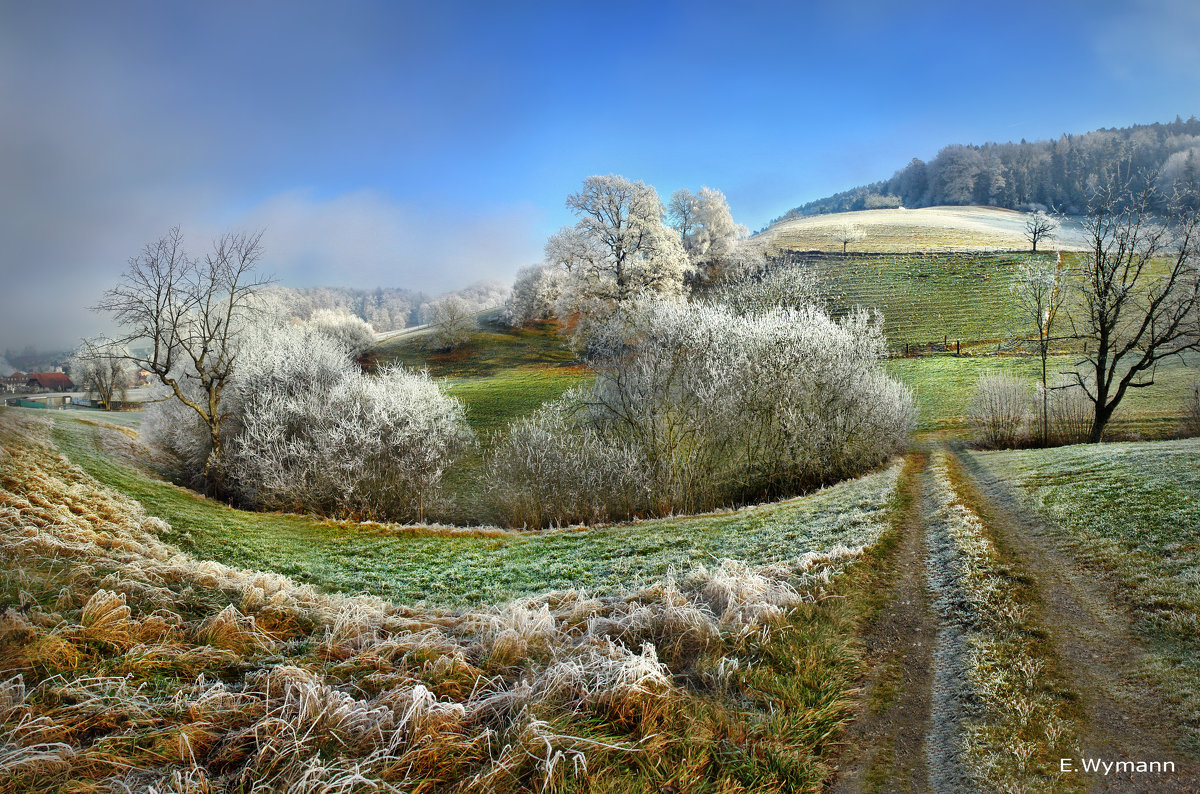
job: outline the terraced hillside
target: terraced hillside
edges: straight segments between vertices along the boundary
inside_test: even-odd
[[[953,351],[958,341],[969,349],[1009,342],[1023,333],[1023,321],[1013,300],[1013,288],[1017,281],[1019,267],[1028,255],[1012,254],[946,252],[942,253],[830,254],[799,253],[783,256],[781,263],[811,270],[815,274],[822,297],[836,314],[858,306],[880,310],[891,350],[901,352],[919,347]],[[1055,254],[1038,254],[1043,261],[1054,261]]]

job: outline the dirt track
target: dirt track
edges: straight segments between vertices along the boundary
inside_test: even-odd
[[[1015,499],[965,455],[948,451],[962,475],[957,495],[979,515],[1009,568],[1031,587],[1030,615],[1045,637],[1052,667],[1072,708],[1080,739],[1073,765],[1077,768],[1085,757],[1115,762],[1110,775],[1075,771],[1045,789],[1108,792],[1200,792],[1200,765],[1177,749],[1182,731],[1159,696],[1137,674],[1143,650],[1130,630],[1130,619],[1116,602],[1109,581],[1084,568],[1055,542],[1052,530],[1021,508]],[[906,512],[899,522],[901,533],[890,562],[892,573],[884,603],[873,623],[864,628],[863,644],[868,669],[858,718],[851,724],[833,792],[940,792],[957,788],[965,777],[952,748],[960,743],[962,726],[948,720],[938,692],[950,671],[941,669],[954,661],[936,648],[955,639],[934,609],[927,583],[929,503],[924,493],[930,473],[925,454],[915,452],[901,487],[908,489]],[[1114,767],[1119,761],[1172,761],[1175,774],[1119,774]]]

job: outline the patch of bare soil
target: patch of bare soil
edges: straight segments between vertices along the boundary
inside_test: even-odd
[[[1041,600],[1039,621],[1048,633],[1055,655],[1078,698],[1083,718],[1077,757],[1067,760],[1086,780],[1089,792],[1200,792],[1200,765],[1177,748],[1184,733],[1160,697],[1137,673],[1145,651],[1130,629],[1130,620],[1117,603],[1111,581],[1084,567],[1057,544],[1051,532],[1038,518],[1022,508],[1013,495],[968,456],[959,455],[964,470],[973,478],[976,494],[969,494],[994,536],[1033,582]],[[1153,762],[1174,762],[1175,773],[1117,772],[1119,762]],[[1108,774],[1083,772],[1080,768],[1085,758],[1113,763]]]
[[[868,675],[863,687],[865,695],[859,713],[848,729],[847,744],[841,754],[839,774],[832,787],[833,792],[923,792],[929,790],[925,742],[930,727],[931,693],[937,620],[929,601],[926,584],[925,514],[923,493],[927,463],[925,454],[911,458],[902,482],[905,510],[900,526],[901,532],[889,563],[892,571],[888,592],[874,620],[867,626],[863,640]]]

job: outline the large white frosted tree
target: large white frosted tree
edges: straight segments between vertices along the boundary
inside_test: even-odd
[[[620,303],[643,293],[670,295],[681,293],[690,264],[677,231],[664,224],[665,209],[654,187],[617,175],[587,177],[581,190],[568,196],[566,203],[580,218],[570,234],[560,231],[562,245],[555,245],[553,254],[565,254],[558,264],[570,273],[574,290],[579,297]]]
[[[738,241],[748,235],[748,229],[734,221],[725,195],[721,191],[703,186],[696,195],[685,189],[678,190],[672,196],[668,206],[668,218],[672,226],[679,232],[683,246],[691,263],[711,277],[715,271],[722,270],[738,245]]]

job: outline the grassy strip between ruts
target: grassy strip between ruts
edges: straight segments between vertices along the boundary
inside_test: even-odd
[[[1070,791],[1076,788],[1058,772],[1058,759],[1068,756],[1077,731],[1056,675],[1052,652],[1035,621],[1035,599],[1028,583],[1008,565],[981,516],[969,505],[968,490],[956,462],[941,451],[933,456],[927,498],[930,504],[930,583],[943,624],[937,640],[933,703],[934,722],[929,742],[930,782],[934,790],[955,790],[968,781],[980,791]]]
[[[1063,543],[1078,558],[1115,576],[1133,619],[1133,629],[1147,644],[1151,657],[1146,672],[1188,724],[1192,753],[1200,749],[1200,496],[1200,438],[1169,441],[1073,446],[1041,450],[971,453],[991,475],[1010,485],[1026,506],[1038,512]]]
[[[183,557],[157,540],[170,532],[139,505],[101,486],[50,448],[44,419],[0,414],[7,460],[1,460],[3,596],[15,606],[0,618],[0,666],[13,675],[0,688],[0,791],[69,790],[106,785],[177,791],[242,791],[261,785],[338,791],[349,785],[389,784],[407,790],[818,791],[830,773],[826,762],[845,717],[858,664],[849,639],[872,573],[883,565],[894,504],[885,504],[875,517],[877,545],[861,554],[801,555],[794,546],[785,550],[792,562],[756,569],[733,563],[654,583],[637,593],[595,600],[572,591],[527,599],[507,606],[457,614],[406,609],[373,598],[326,595],[277,577]]]

